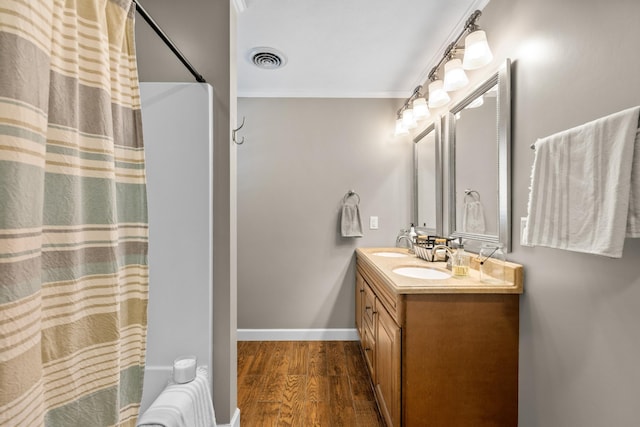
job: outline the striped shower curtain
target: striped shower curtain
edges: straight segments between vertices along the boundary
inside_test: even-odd
[[[148,296],[146,187],[140,106],[133,36],[134,6],[130,0],[1,0],[0,5],[0,426],[50,426],[63,427],[134,426],[141,396],[146,338],[146,311]]]

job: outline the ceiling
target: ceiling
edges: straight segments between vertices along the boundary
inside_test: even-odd
[[[415,86],[424,83],[431,68],[436,64],[446,47],[457,35],[472,12],[485,6],[490,0],[234,0],[237,12],[237,47],[238,97],[379,97],[402,98],[409,96]],[[275,48],[286,56],[286,65],[278,69],[261,69],[252,64],[249,52],[257,47]]]

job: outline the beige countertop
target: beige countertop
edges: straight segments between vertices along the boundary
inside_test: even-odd
[[[394,294],[461,293],[523,293],[523,269],[521,265],[508,262],[505,263],[505,281],[501,283],[485,283],[480,281],[476,255],[471,253],[471,266],[468,276],[464,277],[451,276],[445,279],[422,279],[407,277],[396,273],[392,270],[402,267],[426,267],[451,274],[451,271],[447,270],[445,262],[428,262],[409,253],[407,249],[391,247],[393,248],[360,248],[356,249],[358,260],[369,268],[377,272]],[[407,256],[397,257],[391,257],[376,255],[376,253],[387,253],[392,252]]]

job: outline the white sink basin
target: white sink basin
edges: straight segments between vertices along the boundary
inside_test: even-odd
[[[407,257],[408,255],[403,253],[395,252],[374,252],[373,255],[385,257],[398,258],[403,257]]]
[[[395,273],[407,277],[415,278],[420,279],[432,279],[439,280],[451,278],[451,274],[438,270],[426,267],[401,267],[391,270]]]

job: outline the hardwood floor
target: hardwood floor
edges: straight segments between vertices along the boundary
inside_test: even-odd
[[[238,343],[238,403],[241,413],[241,423],[243,427],[264,426],[282,426],[383,427],[384,423],[379,414],[369,377],[357,342],[346,341],[242,341]]]

